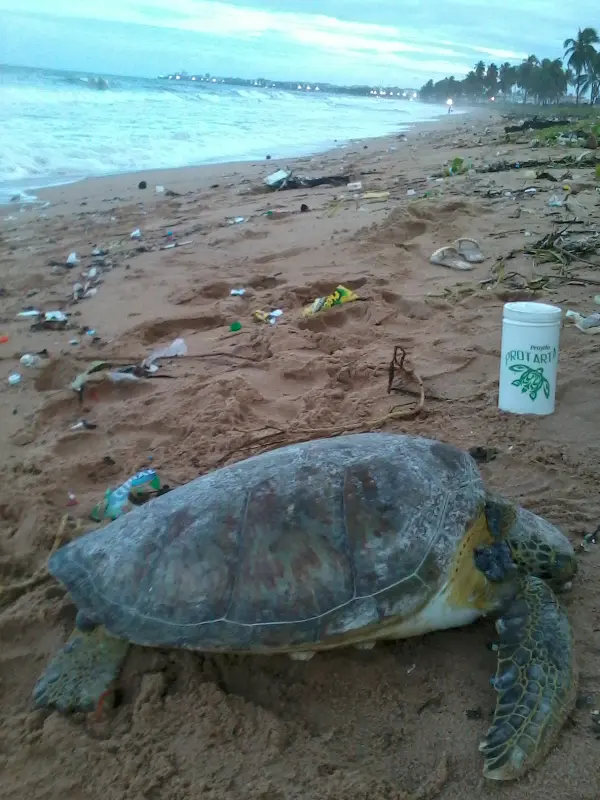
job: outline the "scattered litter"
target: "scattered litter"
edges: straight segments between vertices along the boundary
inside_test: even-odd
[[[301,203],[300,211],[303,213],[309,212],[310,210],[310,209],[308,205],[303,203],[302,205]]]
[[[40,316],[42,312],[36,309],[27,309],[17,314],[17,318],[23,318],[36,317]]]
[[[171,249],[188,245],[193,244],[193,240],[186,240],[181,242],[171,242],[161,247],[160,249],[163,250]]]
[[[240,224],[246,221],[246,218],[242,216],[238,216],[236,217],[231,217],[226,220],[228,225],[233,225]]]
[[[355,181],[357,182],[352,182],[347,184],[347,189],[350,191],[361,191],[362,189],[362,182],[360,181]]]
[[[242,325],[240,321],[235,321],[230,324],[229,329],[232,332],[237,332],[242,329]]]
[[[41,313],[31,327],[32,330],[40,330],[44,329],[53,330],[60,330],[65,328],[69,320],[68,315],[61,311],[49,311]]]
[[[67,495],[67,504],[66,502],[67,507],[72,507],[79,504],[76,496],[73,492],[69,491]]]
[[[551,207],[561,207],[564,205],[564,201],[562,198],[555,194],[553,194],[549,199],[547,204]]]
[[[416,194],[416,190],[414,189],[408,189],[406,193],[408,197],[409,196],[415,196]]]
[[[69,344],[73,346],[75,346],[79,345],[79,340],[74,338],[74,339],[69,340]]]
[[[314,315],[321,311],[350,302],[356,301],[360,299],[357,293],[350,289],[342,285],[338,285],[333,293],[325,297],[316,298],[309,306],[305,307],[302,313],[305,317]]]
[[[98,425],[88,422],[84,419],[73,425],[69,429],[70,431],[91,430],[97,429]]]
[[[255,310],[252,314],[252,316],[255,320],[273,325],[276,323],[278,317],[282,316],[283,312],[281,309],[276,309],[270,312],[266,312],[261,310]]]
[[[69,255],[66,261],[66,265],[70,267],[72,267],[78,264],[79,263],[79,259],[76,252],[74,251],[69,254]]]
[[[464,159],[461,157],[455,157],[449,166],[443,169],[444,175],[448,177],[453,175],[462,174],[468,171],[471,166],[471,164],[466,165]]]
[[[263,213],[262,216],[266,216],[270,218],[283,218],[288,216],[292,214],[293,212],[283,209],[277,208],[279,209],[271,209]]]
[[[108,365],[105,361],[97,360],[91,363],[84,372],[79,374],[70,384],[71,388],[76,392],[82,394],[84,386],[90,375],[103,369]]]
[[[577,328],[584,333],[592,335],[596,334],[600,334],[600,312],[594,312],[586,317],[579,313],[571,310],[568,310],[565,315],[566,318],[572,320],[576,328]]]
[[[130,383],[139,381],[140,379],[138,376],[131,372],[117,371],[108,371],[107,374],[108,379],[113,383]]]
[[[246,293],[246,289],[245,288],[241,288],[239,289],[233,289],[230,291],[230,295],[233,296],[242,296]]]
[[[5,344],[9,342],[9,338],[7,335],[3,335],[1,336],[0,337],[0,344]]]
[[[263,182],[265,189],[274,191],[307,188],[312,188],[325,185],[334,186],[347,186],[350,181],[349,176],[341,175],[325,176],[317,178],[299,177],[293,175],[291,171],[287,170],[279,170],[266,177]]]
[[[9,375],[8,380],[9,385],[13,386],[18,384],[22,381],[22,376],[18,373],[13,373]]]
[[[127,511],[132,498],[139,500],[139,495],[143,495],[145,490],[150,489],[156,491],[161,489],[161,481],[155,470],[149,469],[137,473],[115,489],[107,489],[103,500],[94,507],[90,515],[91,519],[97,522],[107,519],[115,520]]]
[[[140,228],[136,229],[130,234],[130,238],[136,240],[137,240],[141,239],[142,235]]]
[[[163,194],[165,191],[165,187],[161,185],[157,185],[155,188],[155,192],[158,194]]]
[[[23,355],[20,359],[20,363],[26,367],[36,367],[40,365],[41,361],[40,356],[33,354],[28,353]]]
[[[187,355],[187,346],[183,338],[176,338],[170,345],[156,349],[147,358],[142,361],[141,365],[142,369],[150,370],[156,360],[163,358],[169,358]]]
[[[430,263],[441,266],[460,271],[466,271],[474,269],[472,264],[466,260],[455,246],[445,246],[435,251],[430,258]]]
[[[281,169],[271,174],[264,179],[264,184],[269,187],[275,189],[283,188],[288,180],[292,175],[291,171]]]
[[[372,191],[370,192],[366,192],[362,195],[362,199],[367,202],[380,202],[388,200],[390,197],[390,191]]]
[[[138,185],[138,189],[143,190],[147,188],[147,182],[145,181],[140,181]]]

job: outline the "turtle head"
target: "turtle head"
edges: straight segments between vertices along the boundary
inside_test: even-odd
[[[577,571],[577,561],[572,545],[559,529],[546,520],[516,505],[505,499],[491,494],[487,495],[485,511],[489,529],[495,540],[506,542],[510,550],[512,560],[521,573],[540,578],[548,582],[557,591],[567,588]]]

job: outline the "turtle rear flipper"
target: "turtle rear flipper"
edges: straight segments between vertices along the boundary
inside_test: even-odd
[[[526,576],[520,583],[519,591],[496,623],[500,639],[498,647],[498,666],[494,684],[498,697],[492,725],[480,747],[485,759],[483,775],[491,780],[509,780],[518,779],[545,756],[553,745],[575,702],[577,678],[571,629],[568,619],[548,585],[535,576]]]
[[[54,708],[62,712],[73,711],[95,711],[106,694],[111,688],[119,673],[130,645],[126,641],[110,636],[101,625],[89,633],[75,632],[52,660],[34,688],[33,698],[37,708]]]

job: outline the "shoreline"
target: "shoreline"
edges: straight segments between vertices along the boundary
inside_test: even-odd
[[[77,178],[50,185],[34,186],[27,191],[27,196],[36,199],[40,202],[0,202],[0,210],[23,207],[28,211],[40,210],[40,203],[65,198],[63,191],[73,187],[86,187],[91,184],[104,182],[109,186],[115,182],[128,184],[127,178],[148,179],[148,194],[151,190],[151,184],[161,185],[172,176],[179,182],[182,173],[187,172],[212,176],[220,169],[243,169],[249,166],[253,168],[265,165],[274,165],[272,172],[288,163],[303,164],[318,157],[333,158],[338,155],[340,159],[347,155],[350,148],[368,146],[370,142],[376,147],[384,145],[390,146],[403,134],[430,130],[433,125],[441,131],[456,128],[460,121],[468,117],[475,120],[486,116],[495,117],[495,110],[468,107],[462,110],[427,120],[422,120],[402,126],[394,133],[356,139],[350,139],[332,148],[312,151],[303,155],[295,155],[259,160],[250,158],[238,161],[212,161],[190,166],[136,170]]]

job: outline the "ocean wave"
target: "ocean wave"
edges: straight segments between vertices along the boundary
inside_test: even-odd
[[[84,177],[155,168],[169,168],[221,161],[262,159],[269,153],[273,158],[311,153],[350,140],[388,134],[405,128],[408,121],[433,118],[446,110],[398,99],[378,102],[375,98],[286,92],[280,90],[212,85],[176,85],[150,80],[109,79],[110,91],[93,91],[81,81],[66,80],[62,75],[48,75],[40,71],[3,77],[0,87],[0,191],[12,190],[21,182],[28,187]]]

